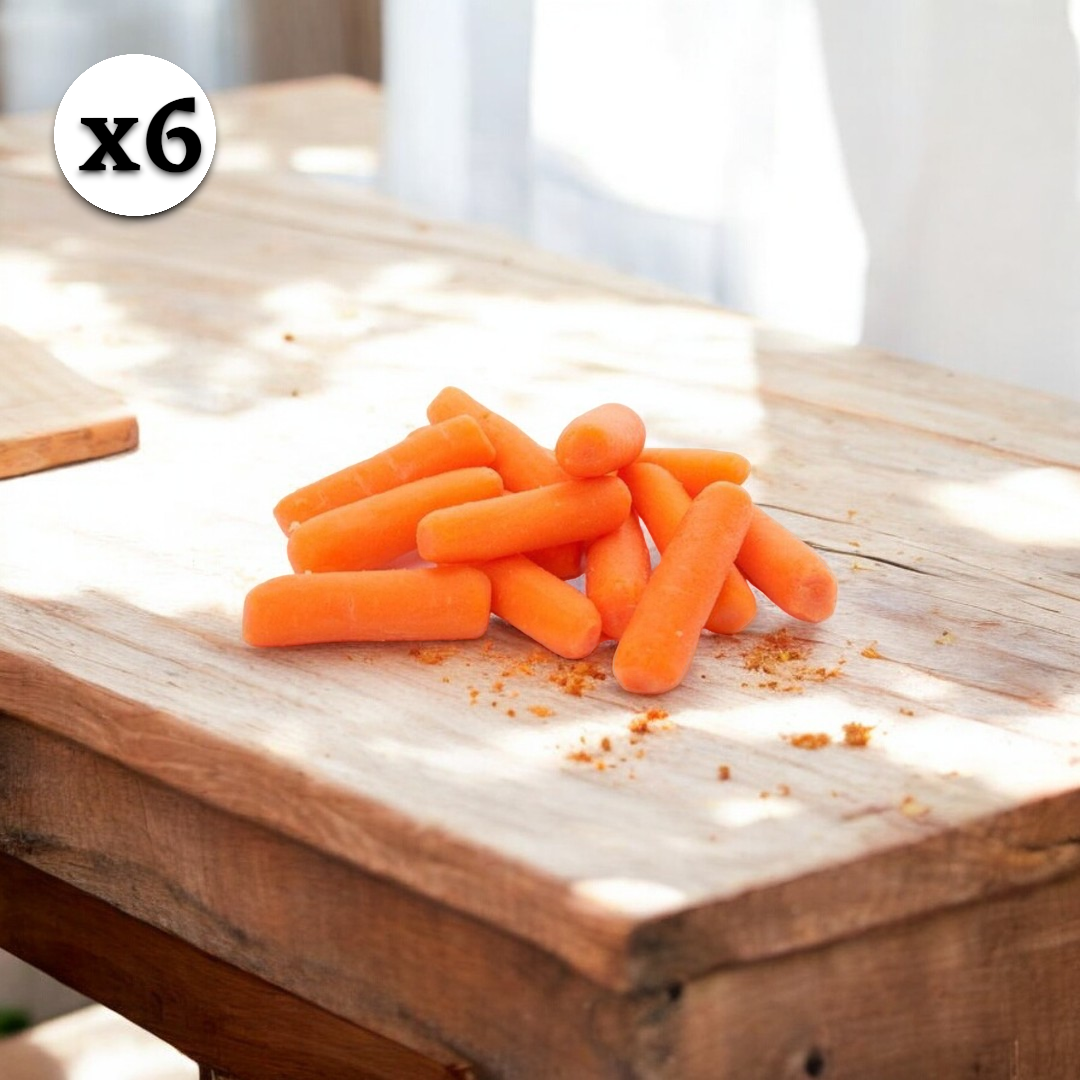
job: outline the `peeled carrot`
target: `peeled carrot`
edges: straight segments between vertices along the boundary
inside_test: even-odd
[[[563,580],[568,580],[580,576],[583,571],[584,545],[578,541],[525,552],[528,557],[544,569]]]
[[[367,459],[297,490],[283,498],[274,509],[274,515],[283,531],[289,533],[293,526],[342,505],[383,492],[399,485],[450,470],[491,464],[495,457],[495,449],[474,417],[456,416],[415,430],[400,442]]]
[[[630,494],[625,484],[615,476],[591,479],[576,479],[504,496],[433,511],[421,520],[417,529],[417,549],[422,557],[436,563],[485,561],[567,542],[590,540],[613,530],[625,519],[630,509]]]
[[[622,688],[633,693],[656,694],[672,689],[682,681],[693,660],[698,638],[747,530],[753,508],[746,490],[727,481],[709,485],[696,497],[667,546],[644,591],[613,656],[613,673]]]
[[[603,636],[616,640],[621,637],[649,578],[651,568],[649,551],[637,516],[631,513],[616,530],[598,538],[589,545],[586,556],[585,588],[587,597],[592,600],[600,614]]]
[[[663,553],[692,502],[690,495],[676,477],[665,468],[639,460],[618,473],[630,489],[635,510],[641,517],[658,551]],[[756,615],[757,601],[737,566],[732,566],[704,627],[713,633],[728,634],[737,633],[746,627]]]
[[[746,628],[754,618],[757,612],[757,601],[752,589],[739,569],[733,565],[729,570],[719,595],[706,621],[705,628],[715,634],[735,634]]]
[[[750,472],[750,463],[745,457],[733,452],[693,448],[645,448],[640,454],[637,461],[661,465],[676,477],[691,496],[696,496],[707,484],[723,480],[740,484],[746,480]]]
[[[481,425],[495,449],[495,457],[491,464],[502,476],[507,490],[515,492],[569,480],[570,476],[557,463],[553,452],[538,443],[513,423],[482,405],[463,391],[454,387],[445,387],[432,402],[427,411],[430,420],[435,421],[456,416],[471,416]],[[529,552],[530,557],[559,577],[566,579],[580,575],[582,551],[579,544],[571,544]]]
[[[750,526],[736,560],[738,566],[747,579],[787,614],[807,622],[819,622],[829,617],[836,607],[837,583],[825,561],[804,542],[760,508],[755,507]]]
[[[644,423],[638,414],[626,406],[616,403],[607,403],[594,408],[570,421],[558,438],[555,449],[556,458],[560,466],[572,476],[581,477],[601,476],[630,464],[638,457],[644,445],[646,432]]]
[[[491,587],[486,574],[469,567],[445,567],[410,570],[384,570],[287,575],[269,580],[254,587],[246,596],[242,628],[244,641],[253,646],[282,646],[344,641],[442,640],[482,637],[489,624]]]
[[[491,581],[491,604],[494,613],[554,653],[568,659],[578,659],[591,653],[598,644],[601,633],[601,617],[591,600],[566,582],[543,569],[525,555],[512,555],[478,565]]]
[[[639,461],[619,471],[619,476],[627,485],[631,493],[634,511],[639,515],[658,550],[662,553],[676,530],[692,501],[682,484],[667,470],[659,465]]]
[[[569,476],[558,464],[553,452],[539,444],[513,423],[482,405],[463,391],[454,387],[446,387],[436,396],[427,409],[428,418],[434,423],[456,416],[469,415],[477,420],[495,449],[495,456],[491,464],[502,477],[507,490],[516,492],[567,480]]]
[[[408,483],[326,512],[309,519],[292,531],[288,543],[288,558],[295,571],[341,571],[379,568],[416,548],[417,525],[430,511],[500,495],[503,489],[501,477],[492,468],[477,467],[450,471]]]

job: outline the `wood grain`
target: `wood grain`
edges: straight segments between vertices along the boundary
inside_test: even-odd
[[[1072,873],[1080,762],[1080,609],[1076,576],[1080,445],[1065,402],[861,350],[821,346],[471,227],[425,222],[360,187],[355,177],[315,178],[295,166],[306,147],[370,148],[361,133],[378,130],[371,93],[338,80],[215,101],[223,133],[251,153],[219,168],[186,206],[135,231],[82,208],[35,159],[26,127],[0,129],[0,220],[11,265],[24,267],[4,317],[125,392],[154,436],[137,455],[102,463],[103,489],[91,492],[60,471],[5,494],[5,514],[20,522],[0,550],[0,706],[150,778],[536,946],[606,987],[654,990],[734,962],[770,957]],[[645,704],[603,679],[586,679],[582,697],[565,694],[566,669],[548,660],[516,675],[532,647],[504,627],[429,664],[402,645],[254,653],[238,643],[238,616],[245,589],[286,565],[269,509],[284,492],[402,437],[446,382],[461,383],[550,443],[566,419],[603,400],[624,400],[645,416],[652,442],[736,448],[753,460],[752,495],[823,552],[841,580],[838,615],[819,627],[791,626],[770,607],[744,636],[703,641],[688,683],[663,701],[671,722],[634,743],[628,726]],[[787,628],[807,658],[770,674],[746,667],[767,634]],[[794,747],[791,735],[824,730],[833,744],[813,754]],[[604,737],[614,745],[603,770],[568,758],[582,746],[599,755]],[[873,726],[868,748],[843,745],[844,723]],[[62,301],[93,285],[96,305],[68,315]],[[61,315],[46,328],[30,316],[47,302]]]
[[[196,801],[61,738],[9,717],[0,718],[0,851],[184,942],[200,942],[209,954],[352,1023],[453,1066],[469,1061],[486,1077],[624,1076],[658,1056],[670,994],[668,988],[625,996],[593,983],[538,947],[308,847]],[[111,829],[79,809],[107,792],[111,818],[129,823],[124,830]],[[73,979],[62,949],[38,960],[61,978]],[[137,1011],[150,987],[150,975],[128,989]],[[223,982],[212,996],[227,1017],[235,1007]],[[0,893],[19,884],[0,875]],[[202,1060],[227,1061],[204,1048]]]
[[[651,993],[613,994],[528,945],[265,830],[203,806],[65,740],[10,718],[0,720],[0,897],[12,889],[24,902],[55,910],[57,881],[65,879],[139,920],[121,953],[156,956],[156,935],[146,950],[141,923],[167,927],[167,941],[205,939],[219,959],[260,972],[261,978],[444,1061],[468,1057],[483,1077],[640,1077],[680,1079],[909,1076],[1065,1077],[1080,1048],[1080,1025],[1073,1006],[1080,988],[1080,874],[1072,872],[1049,884],[895,924],[819,947],[719,970]],[[74,982],[90,963],[78,920],[63,930],[79,947],[38,949],[35,961]],[[209,1030],[232,1023],[235,1002],[250,1008],[246,977],[237,999],[215,966],[210,1000],[221,1013]],[[151,972],[109,989],[115,1004],[138,1008],[146,998],[162,1001]],[[123,834],[77,810],[106,791],[112,814],[132,824]],[[27,890],[20,862],[49,871],[49,888]],[[181,1000],[190,988],[184,980],[168,989],[165,1001]],[[114,939],[94,929],[92,956]],[[0,916],[0,939],[10,939],[12,922]],[[196,1047],[203,1055],[221,1052],[204,1039]],[[199,857],[180,861],[170,855],[181,848]],[[265,1073],[236,1073],[247,1080]]]
[[[916,1077],[974,1077],[1002,1080],[1073,1077],[1080,1052],[1080,1018],[1075,1007],[1080,959],[1080,877],[1075,874],[1040,889],[1017,891],[983,903],[900,924],[823,948],[724,972],[687,986],[681,1002],[686,1023],[676,1054],[667,1064],[673,1077],[728,1077],[797,1080],[810,1076],[855,1080],[867,1077],[900,1080]]]
[[[0,479],[119,453],[136,447],[138,440],[137,420],[118,395],[78,375],[34,343],[0,325]]]

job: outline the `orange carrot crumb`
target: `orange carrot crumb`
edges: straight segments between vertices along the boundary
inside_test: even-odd
[[[758,688],[787,693],[802,693],[805,683],[822,682],[839,677],[846,659],[840,658],[834,666],[817,665],[807,662],[811,649],[811,643],[794,639],[785,627],[760,638],[743,656],[743,667],[773,677],[757,682]],[[716,654],[718,659],[723,657],[723,652]],[[749,682],[742,682],[744,688],[749,686]]]
[[[780,665],[804,659],[808,654],[808,646],[804,643],[794,640],[787,629],[781,629],[763,636],[744,656],[743,662],[746,669],[775,675]]]
[[[856,722],[851,722],[843,725],[845,745],[853,747],[864,747],[869,744],[873,727]]]
[[[603,681],[607,678],[607,674],[598,664],[584,660],[568,664],[560,663],[556,670],[549,674],[548,681],[558,686],[566,693],[572,696],[580,697],[593,688],[596,682]]]
[[[806,750],[817,750],[829,745],[832,741],[830,736],[826,733],[822,732],[811,733],[811,732],[782,736],[794,747]]]
[[[652,724],[661,724],[661,730],[669,730],[673,725],[669,723],[661,723],[668,720],[669,715],[666,710],[657,707],[653,707],[635,716],[630,722],[628,727],[631,732],[638,735],[650,734],[654,729]]]
[[[876,643],[871,643],[861,650],[861,656],[871,659],[878,659],[882,658],[881,654],[876,648]]]
[[[534,715],[542,718],[549,717],[554,715],[554,711],[548,707],[539,705],[528,706],[528,711]]]
[[[442,664],[451,657],[455,657],[461,650],[453,646],[449,646],[445,648],[434,648],[430,646],[419,646],[408,650],[408,655],[423,664]]]
[[[601,739],[601,749],[606,752],[610,752],[612,749],[612,745],[611,741],[609,737],[606,736]]]
[[[717,767],[717,777],[719,781],[728,781],[731,777],[731,771],[730,766],[723,764]]]
[[[900,714],[906,716],[911,717],[915,715],[914,710],[902,706],[899,710]]]

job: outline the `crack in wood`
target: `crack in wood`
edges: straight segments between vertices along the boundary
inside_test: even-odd
[[[844,556],[851,556],[855,558],[890,566],[925,576],[936,577],[942,576],[931,571],[902,562],[898,560],[876,555],[872,555],[861,549],[855,551],[837,548],[815,542],[808,542],[809,546],[816,550]]]

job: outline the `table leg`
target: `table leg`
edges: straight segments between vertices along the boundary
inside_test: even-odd
[[[470,1075],[470,1070],[432,1060],[217,959],[13,857],[0,852],[0,946],[166,1040],[195,1061],[221,1061],[233,1074],[208,1066],[200,1066],[200,1080],[262,1080],[265,1076],[293,1080],[401,1080],[445,1080]]]

